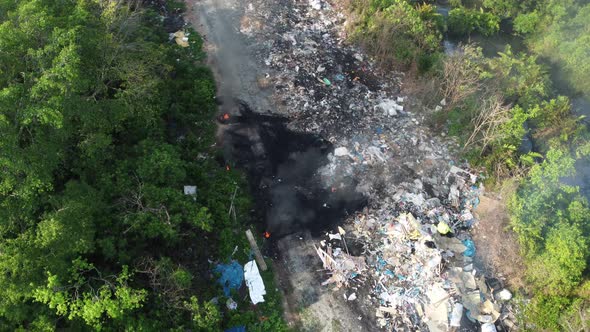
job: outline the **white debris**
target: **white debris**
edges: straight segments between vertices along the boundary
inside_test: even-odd
[[[450,322],[450,326],[453,327],[460,327],[461,325],[461,321],[463,313],[463,305],[459,303],[455,303],[455,305],[451,314]]]
[[[184,194],[187,195],[195,196],[197,193],[197,186],[185,185],[184,188]]]
[[[310,0],[309,3],[312,8],[316,10],[321,10],[322,6],[321,1],[319,0]]]
[[[347,148],[345,147],[339,147],[334,150],[334,155],[338,157],[349,156],[349,152]]]
[[[264,302],[264,297],[263,297],[266,293],[265,287],[262,278],[260,274],[255,260],[252,260],[244,265],[244,274],[245,284],[248,286],[250,298],[253,304]]]
[[[397,115],[398,108],[401,107],[394,100],[389,99],[385,99],[375,106],[375,109],[378,110],[382,111],[384,115],[387,115],[392,116]],[[400,109],[403,110],[403,107]]]
[[[512,298],[512,294],[509,290],[505,289],[504,289],[500,291],[497,296],[500,300],[507,301],[511,299]]]
[[[340,234],[328,234],[330,240],[342,240],[342,238]]]

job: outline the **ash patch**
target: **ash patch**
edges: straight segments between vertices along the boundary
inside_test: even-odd
[[[258,215],[261,220],[265,220],[265,228],[276,236],[283,236],[306,229],[314,234],[318,234],[340,222],[350,214],[361,209],[366,203],[366,198],[356,190],[357,184],[352,174],[339,178],[336,186],[331,178],[329,182],[322,176],[321,169],[330,163],[334,149],[331,143],[316,135],[288,130],[288,120],[282,117],[255,113],[244,102],[239,102],[239,111],[226,120],[225,138],[226,159],[233,161],[237,167],[243,168],[248,172],[253,193],[256,198]]]

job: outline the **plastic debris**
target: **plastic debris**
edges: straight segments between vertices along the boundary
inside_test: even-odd
[[[456,303],[453,308],[453,310],[451,314],[450,322],[450,326],[453,327],[460,327],[461,325],[461,321],[463,313],[463,305],[459,303]]]
[[[512,294],[509,290],[505,289],[503,289],[495,296],[499,299],[503,301],[507,301],[512,299]]]
[[[483,188],[477,185],[478,172],[465,163],[455,162],[455,152],[461,148],[453,140],[436,135],[423,123],[431,110],[418,99],[397,94],[404,75],[391,72],[382,76],[371,59],[353,46],[343,42],[335,28],[341,26],[342,14],[331,10],[331,3],[321,0],[308,0],[291,7],[285,6],[276,13],[267,13],[268,29],[282,28],[260,51],[260,62],[272,72],[268,85],[277,87],[274,97],[290,120],[289,127],[300,132],[319,133],[336,148],[328,157],[328,161],[313,176],[331,195],[349,194],[342,187],[353,180],[356,190],[367,197],[369,203],[364,211],[351,212],[341,225],[346,233],[345,237],[336,229],[326,230],[325,236],[317,241],[316,252],[325,272],[322,284],[338,293],[338,299],[346,302],[353,293],[356,297],[353,307],[373,308],[377,325],[388,331],[424,331],[429,328],[447,331],[451,324],[451,313],[459,303],[465,308],[464,321],[470,318],[475,322],[505,319],[495,316],[500,311],[504,317],[510,302],[497,302],[486,285],[482,272],[475,268],[471,257],[462,254],[472,249],[462,242],[471,239],[470,229],[477,221],[473,212]],[[438,286],[447,294],[438,298],[429,297]],[[436,229],[439,224],[448,226],[450,230],[443,235]],[[436,108],[441,112],[447,101],[442,101]],[[263,37],[269,36],[266,28]]]
[[[186,35],[184,31],[178,31],[172,34],[172,35],[174,38],[176,43],[182,47],[187,47],[189,46],[189,42],[188,35]]]
[[[338,157],[347,156],[349,155],[349,152],[347,148],[345,147],[339,147],[334,150],[334,155]]]
[[[250,299],[253,304],[264,302],[264,297],[263,297],[266,293],[265,287],[257,266],[255,260],[252,260],[244,265],[244,276],[245,282],[249,290]]]
[[[439,233],[444,235],[447,234],[452,231],[450,227],[444,221],[440,221],[437,226],[437,230]]]
[[[246,327],[244,326],[240,326],[236,327],[233,327],[229,329],[227,329],[223,332],[246,332]]]
[[[464,256],[468,257],[472,257],[474,256],[476,251],[474,242],[472,240],[468,239],[467,239],[463,241],[464,246],[465,244],[466,249],[463,253]]]
[[[195,186],[191,186],[187,185],[185,186],[184,187],[184,194],[187,195],[195,196],[197,193],[197,187]]]
[[[236,302],[231,298],[229,298],[226,302],[226,307],[230,310],[236,310],[238,306]]]
[[[228,264],[219,264],[215,267],[214,272],[221,273],[218,283],[223,286],[224,294],[229,297],[231,293],[231,289],[239,289],[243,282],[244,277],[241,265],[236,261],[232,261]]]

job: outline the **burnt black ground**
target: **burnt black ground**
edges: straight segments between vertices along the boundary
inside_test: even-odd
[[[314,235],[318,235],[340,223],[347,215],[361,209],[366,205],[367,199],[355,190],[356,183],[352,182],[345,187],[336,190],[324,187],[317,174],[318,169],[328,163],[328,154],[334,151],[332,144],[316,135],[291,131],[287,127],[288,120],[279,116],[267,115],[253,112],[245,102],[237,102],[239,110],[226,121],[223,139],[226,159],[230,160],[235,166],[247,172],[252,192],[256,202],[255,217],[259,226],[271,232],[274,237],[280,237],[308,229]]]

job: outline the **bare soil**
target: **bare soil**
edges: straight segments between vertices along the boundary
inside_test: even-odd
[[[496,198],[485,196],[480,196],[480,203],[475,211],[479,220],[472,232],[473,239],[477,249],[477,257],[487,275],[493,275],[503,280],[506,285],[512,289],[520,289],[524,287],[524,267],[517,238],[515,233],[508,229],[509,223],[509,218],[504,201]]]

